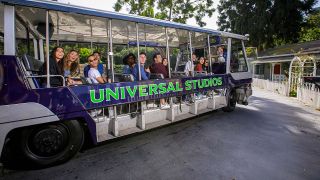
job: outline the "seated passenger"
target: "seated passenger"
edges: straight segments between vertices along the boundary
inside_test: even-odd
[[[94,55],[90,55],[87,59],[88,59],[88,63],[90,64],[90,70],[88,72],[88,78],[90,78],[90,79],[93,83],[97,84],[101,83],[102,84],[107,82],[105,78],[103,78],[101,74],[98,70],[98,64],[99,66],[98,59],[95,58]]]
[[[49,58],[49,65],[50,67],[49,71],[50,75],[63,75],[63,71],[62,69],[63,65],[64,49],[61,47],[55,47],[51,52],[51,54]],[[50,77],[50,85],[51,87],[55,87],[62,86],[63,84],[63,79],[60,77]],[[43,75],[47,75],[47,63],[46,61],[40,69],[40,74]],[[47,79],[45,78],[41,78],[41,83],[43,87],[45,87],[47,83]]]
[[[192,54],[192,58],[191,60],[189,59],[185,66],[185,67],[184,71],[187,76],[193,76],[194,68],[194,63],[196,62],[197,58],[196,54],[194,53]]]
[[[80,77],[80,71],[79,56],[78,52],[74,50],[71,50],[64,59],[64,61],[63,72],[64,76],[65,78],[66,76],[68,85],[81,84],[82,84]]]
[[[103,73],[104,75],[104,68],[102,63],[100,63],[101,57],[100,53],[96,51],[92,54],[96,59],[97,59],[99,64],[98,65],[98,70],[102,76]],[[90,69],[90,64],[86,65],[88,66],[85,66],[84,71],[84,76],[87,77],[88,77],[88,73]]]
[[[168,72],[166,68],[162,63],[162,58],[160,53],[155,53],[157,54],[154,54],[153,58],[154,62],[151,67],[151,73],[162,74],[164,78],[168,78]],[[170,108],[169,103],[168,105],[165,99],[160,99],[160,108],[162,109],[166,109]]]
[[[153,64],[151,66],[151,73],[160,74],[162,74],[164,78],[168,78],[168,73],[167,69],[162,63],[162,58],[160,53],[156,53],[155,55],[154,53],[153,60],[154,61]]]
[[[146,54],[143,52],[141,52],[139,56],[140,62],[141,79],[142,80],[148,80],[150,75],[150,70],[149,68],[145,68],[144,66],[146,62]],[[138,81],[139,79],[139,68],[138,64],[136,64],[133,69],[133,74],[135,81]]]
[[[168,62],[167,58],[163,58],[162,60],[162,64],[166,67],[166,69],[169,76],[169,69]]]
[[[136,63],[136,58],[134,54],[133,53],[129,53],[128,55],[124,57],[123,62],[123,63],[125,66],[123,68],[123,74],[132,74],[133,76],[133,69]]]
[[[204,64],[205,62],[204,57],[200,57],[199,61],[196,66],[195,69],[195,71],[200,71],[200,72],[205,70],[203,70]]]

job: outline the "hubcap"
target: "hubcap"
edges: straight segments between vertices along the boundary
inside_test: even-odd
[[[29,138],[28,145],[29,150],[34,154],[40,157],[50,157],[56,155],[62,151],[63,151],[67,144],[68,140],[68,132],[66,128],[62,126],[56,126],[52,127],[47,127],[38,131],[34,132]]]

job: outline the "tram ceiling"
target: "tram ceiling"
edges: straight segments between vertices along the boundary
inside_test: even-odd
[[[49,12],[50,40],[57,41],[84,42],[105,43],[109,43],[109,19],[100,17],[78,14],[67,12],[61,12],[50,10]],[[46,11],[45,9],[35,8],[16,6],[16,13],[25,23],[17,22],[17,29],[16,38],[25,38],[26,31],[24,27],[27,24],[30,28],[32,36],[30,38],[44,39],[45,35],[45,15]],[[155,25],[139,23],[139,41],[141,46],[148,46],[148,44],[152,44],[153,46],[166,47],[166,36],[165,31],[166,27]],[[112,19],[112,35],[114,44],[129,44],[136,41],[136,23],[117,19]],[[167,27],[169,46],[172,47],[177,47],[188,44],[189,39],[188,35],[189,31],[184,29]],[[201,32],[191,32],[192,45],[196,48],[199,47],[206,47],[208,34]]]

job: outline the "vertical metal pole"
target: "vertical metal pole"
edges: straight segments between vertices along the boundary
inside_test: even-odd
[[[107,69],[107,74],[109,80],[109,78],[111,79],[109,76],[111,68],[110,67],[110,54],[109,56],[110,48],[110,32],[109,25],[109,21],[108,19],[106,23],[107,27],[107,33],[109,38],[107,48],[107,63],[106,61]]]
[[[90,21],[90,36],[91,34],[90,42],[90,46],[92,53],[93,51],[93,40],[92,42],[93,36],[93,31],[92,24],[92,20],[91,17],[89,23]]]
[[[171,65],[170,60],[170,55],[169,42],[168,29],[166,26],[165,30],[166,38],[166,55],[168,63],[168,68],[169,78],[171,78],[171,67],[170,63]]]
[[[60,39],[59,36],[60,38],[59,33],[59,23],[60,21],[58,12],[56,13],[57,17],[57,46],[60,46]]]
[[[46,68],[47,72],[47,88],[50,88],[50,77],[49,79],[50,73],[50,68],[49,57],[50,59],[49,54],[49,12],[47,9],[46,14],[46,66],[47,70]]]
[[[109,38],[110,44],[110,45],[109,49],[110,47],[109,51],[110,49],[109,55],[111,58],[111,68],[112,78],[112,82],[114,82],[114,62],[113,49],[113,45],[112,30],[112,21],[110,18],[109,23],[109,36],[110,40]]]
[[[4,55],[15,55],[16,40],[15,39],[15,7],[13,6],[5,5],[4,8],[4,30]]]
[[[193,64],[192,56],[193,52],[192,47],[192,40],[191,33],[189,30],[189,43],[190,55],[190,59]],[[194,76],[194,73],[192,73],[192,76]]]
[[[39,59],[38,45],[38,41],[35,39],[33,39],[34,53],[34,57],[35,59]]]
[[[208,43],[208,53],[209,57],[208,55],[209,61],[209,71],[212,76],[212,65],[211,50],[210,40],[210,36],[209,33],[207,37]]]
[[[30,54],[31,49],[30,48],[30,31],[29,27],[26,27],[26,32],[27,46],[27,54],[29,54],[30,56],[31,52]]]
[[[227,75],[229,72],[230,74],[230,65],[231,61],[230,63],[231,57],[231,47],[232,39],[230,38],[228,38],[227,55],[226,70]]]
[[[141,68],[139,55],[140,53],[139,45],[140,47],[139,40],[139,27],[138,25],[140,24],[136,23],[136,33],[137,47],[137,51],[138,65],[138,69],[139,81],[141,81]]]
[[[43,49],[44,51],[43,39],[39,39],[39,47],[40,59],[43,63],[45,61],[44,58],[44,53]]]

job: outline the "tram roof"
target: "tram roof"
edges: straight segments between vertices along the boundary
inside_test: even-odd
[[[247,37],[241,35],[205,28],[188,25],[179,23],[162,20],[146,17],[139,16],[130,14],[126,14],[115,12],[101,10],[84,7],[67,4],[56,2],[51,1],[29,0],[0,0],[1,3],[16,5],[27,6],[46,9],[51,10],[81,14],[94,16],[108,18],[113,19],[117,19],[134,22],[148,24],[161,26],[165,27],[181,29],[193,31],[202,33],[206,33],[214,35],[229,37],[240,39],[247,40]]]

